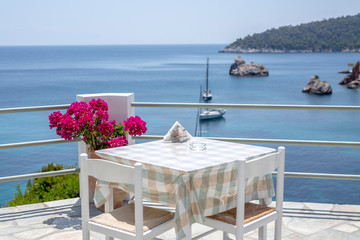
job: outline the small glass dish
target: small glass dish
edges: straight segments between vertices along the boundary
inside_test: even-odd
[[[198,142],[193,142],[189,144],[189,148],[194,151],[204,151],[206,148],[206,143]]]

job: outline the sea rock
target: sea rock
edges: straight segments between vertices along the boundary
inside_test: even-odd
[[[359,79],[352,81],[348,84],[347,85],[348,88],[353,89],[358,89],[356,88],[360,87],[360,79]]]
[[[338,73],[343,74],[350,74],[351,72],[351,70],[350,69],[346,69],[346,70],[339,71]]]
[[[350,78],[350,74],[346,75],[343,79],[343,80],[340,81],[339,84],[342,85],[346,85],[350,83],[352,81],[354,81]]]
[[[313,94],[323,95],[328,94],[332,94],[332,88],[330,84],[325,81],[320,81],[318,77],[313,76],[313,77],[310,78],[310,80],[306,86],[304,87],[302,91],[305,92]]]
[[[359,76],[360,61],[358,61],[353,68],[350,74],[346,75],[343,80],[342,80],[338,83],[341,85],[345,85],[349,88],[355,88],[359,87],[358,81],[360,81]]]
[[[260,64],[256,64],[252,62],[250,63],[246,63],[241,56],[239,56],[234,59],[236,61],[230,67],[229,73],[230,75],[241,76],[268,76],[269,72],[267,68]]]

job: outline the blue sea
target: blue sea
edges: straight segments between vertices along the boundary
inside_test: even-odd
[[[245,61],[263,64],[269,69],[270,75],[266,77],[237,77],[229,75],[229,68],[238,54],[217,53],[225,45],[123,45],[121,46],[66,46],[0,47],[0,108],[6,108],[62,104],[68,104],[76,100],[76,94],[95,93],[135,93],[135,101],[148,102],[199,102],[200,85],[204,84],[206,69],[206,57],[210,58],[209,73],[209,87],[213,94],[212,103],[267,104],[326,105],[360,105],[360,91],[348,89],[337,83],[345,76],[336,72],[349,68],[347,64],[360,60],[360,53],[278,53],[240,54]],[[201,135],[215,137],[349,141],[360,141],[360,112],[329,111],[253,110],[228,109],[223,119],[203,122]],[[360,148],[340,147],[302,146],[288,145],[286,149],[286,172],[302,172],[348,174],[360,174]],[[56,145],[0,150],[0,176],[16,175],[36,172],[49,162],[68,165],[77,164],[77,142]],[[285,178],[285,201],[295,201],[352,204],[360,204],[360,181]],[[0,144],[42,140],[59,138],[53,129],[49,130],[48,116],[52,111],[45,112],[0,114]],[[179,121],[190,133],[194,135],[197,109],[148,108],[136,108],[135,112],[147,122],[148,134],[164,135],[175,121]],[[301,91],[313,74],[332,84],[333,94],[326,96],[309,95]],[[18,183],[23,190],[27,181],[0,183],[0,204],[3,206],[14,197],[15,189]],[[262,145],[272,147],[279,147],[276,145]]]

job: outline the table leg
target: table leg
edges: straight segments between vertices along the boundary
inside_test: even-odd
[[[272,198],[267,198],[265,199],[259,199],[259,204],[265,206],[269,206],[272,202]]]

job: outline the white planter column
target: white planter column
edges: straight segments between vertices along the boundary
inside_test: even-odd
[[[125,120],[129,117],[135,115],[135,111],[131,104],[134,100],[134,93],[100,93],[98,94],[80,94],[76,96],[76,100],[80,102],[81,101],[88,103],[93,99],[101,99],[107,102],[109,110],[108,109],[109,117],[109,121],[116,120],[116,123],[120,123]],[[81,140],[78,144],[79,167],[81,168],[80,163],[80,153],[88,153],[86,144]],[[129,144],[133,144],[136,142],[128,134],[127,137]],[[93,196],[91,192],[89,198],[90,197],[89,201],[93,203]]]
[[[100,93],[98,94],[80,94],[76,96],[76,101],[83,101],[89,103],[93,99],[102,99],[107,102],[109,108],[108,112],[110,121],[115,120],[118,124],[125,120],[129,117],[135,115],[135,111],[131,104],[134,100],[134,93]],[[79,157],[81,153],[86,153],[87,151],[85,143],[81,141],[78,145],[79,153]],[[131,137],[127,136],[130,145],[136,143]]]

